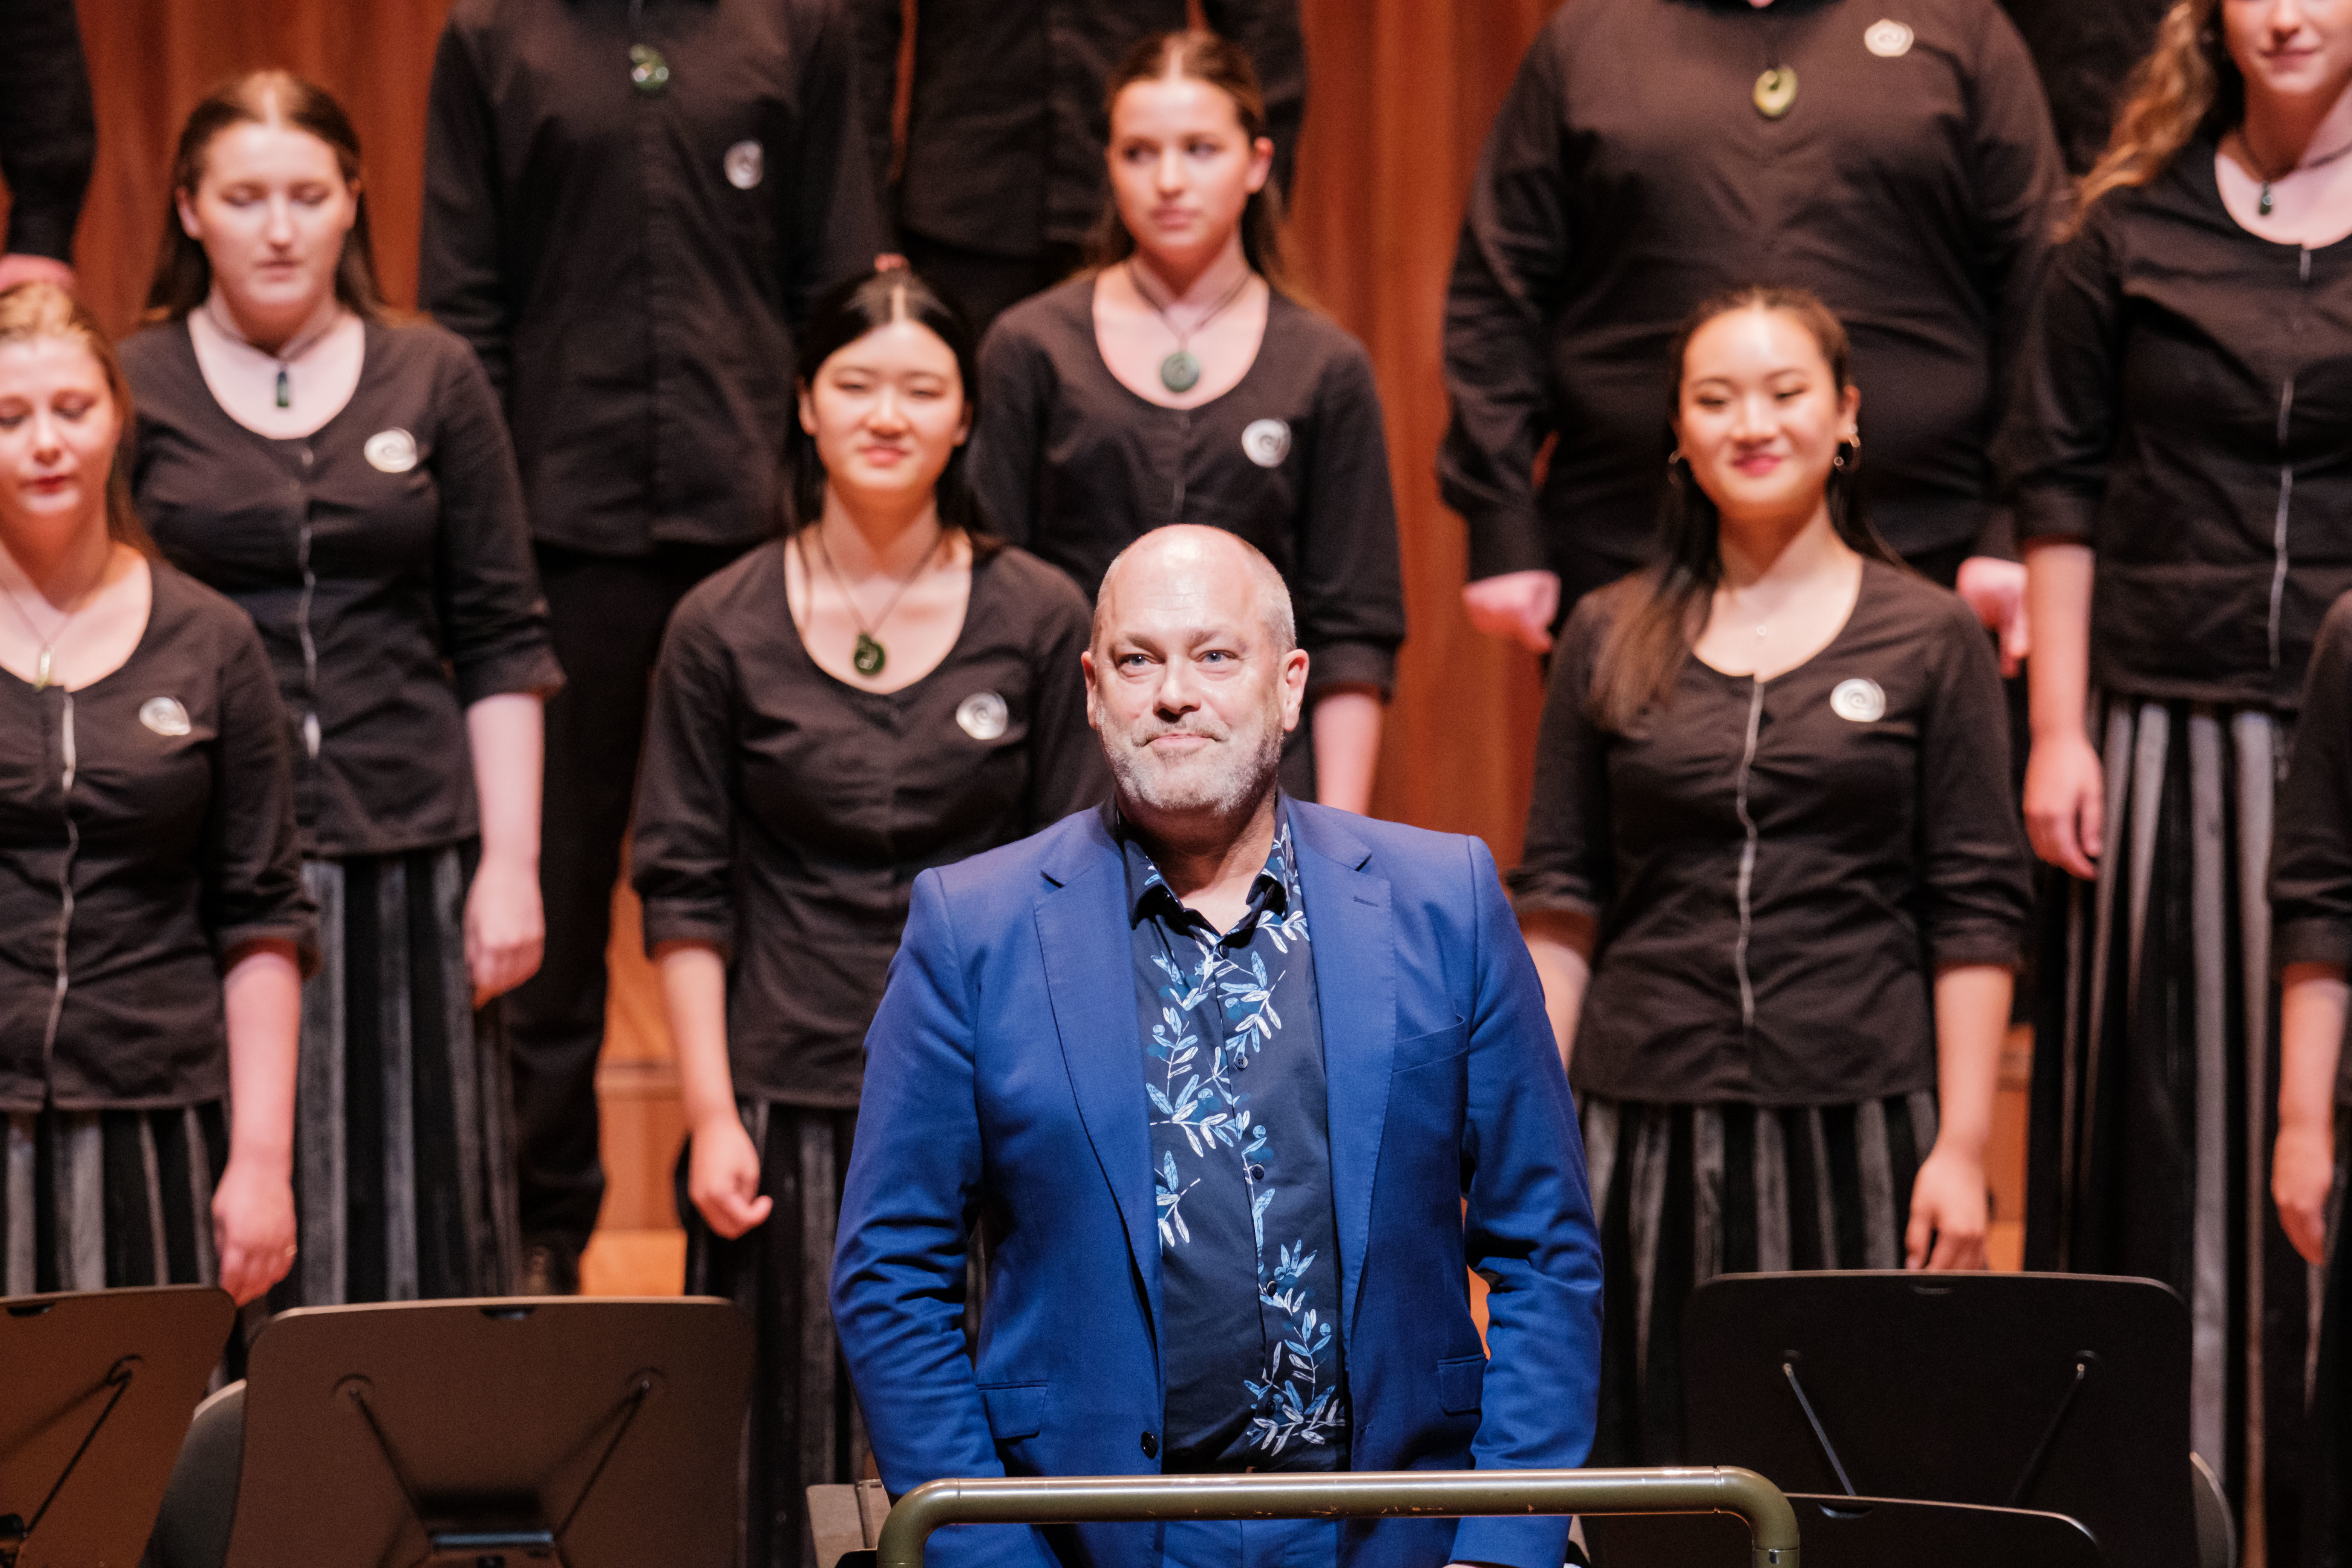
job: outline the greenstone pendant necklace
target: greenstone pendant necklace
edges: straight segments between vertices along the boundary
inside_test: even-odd
[[[1163,358],[1158,369],[1160,381],[1169,391],[1181,395],[1192,389],[1201,381],[1202,363],[1189,350],[1189,340],[1206,327],[1237,300],[1256,274],[1248,268],[1229,293],[1188,329],[1179,329],[1168,313],[1167,306],[1153,297],[1141,284],[1139,274],[1131,257],[1127,265],[1130,286],[1158,315],[1178,341],[1178,348]]]
[[[850,662],[859,675],[870,679],[879,675],[887,665],[887,649],[874,634],[887,622],[908,590],[928,567],[946,538],[947,530],[942,526],[933,542],[895,592],[878,617],[869,626],[834,562],[824,535],[824,524],[819,521],[814,530],[824,565],[858,630]]]
[[[631,85],[642,97],[654,98],[664,95],[671,79],[671,68],[661,50],[648,44],[633,42],[628,50]],[[630,0],[629,34],[634,39],[642,28],[643,0]]]
[[[2260,216],[2268,216],[2274,211],[2273,185],[2295,174],[2319,168],[2340,160],[2352,152],[2352,141],[2321,156],[2292,165],[2275,176],[2263,174],[2257,166],[2253,171],[2261,184],[2257,209]],[[2239,132],[2241,145],[2246,153],[2248,165],[2254,165],[2252,149],[2242,128]]]

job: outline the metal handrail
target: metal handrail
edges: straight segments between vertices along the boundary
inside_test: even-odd
[[[1727,1467],[1632,1469],[1438,1471],[948,1479],[929,1482],[898,1499],[879,1533],[877,1568],[922,1568],[925,1542],[933,1531],[950,1524],[1439,1516],[1700,1513],[1717,1512],[1740,1516],[1749,1526],[1754,1568],[1798,1568],[1798,1531],[1794,1510],[1775,1485],[1750,1469]]]

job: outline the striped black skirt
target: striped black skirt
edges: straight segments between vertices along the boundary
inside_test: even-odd
[[[751,1314],[756,1329],[751,1417],[742,1458],[741,1563],[750,1568],[814,1568],[814,1555],[803,1490],[807,1486],[852,1482],[865,1472],[869,1447],[830,1317],[829,1283],[841,1195],[857,1112],[748,1100],[739,1108],[763,1164],[760,1192],[773,1201],[766,1222],[731,1242],[712,1233],[687,1196],[688,1152],[680,1153],[676,1204],[688,1237],[685,1291],[731,1299]]]
[[[5,1115],[5,1149],[0,1149],[0,1293],[7,1296],[171,1284],[217,1283],[211,1211],[213,1191],[228,1156],[227,1123],[221,1101],[168,1110],[15,1112]]]
[[[2267,884],[2274,795],[2291,739],[2287,723],[2268,710],[2105,698],[2097,721],[2105,767],[2106,833],[2096,883],[2050,877],[2038,949],[2026,1267],[2154,1278],[2176,1289],[2191,1310],[2191,1446],[2218,1472],[2236,1504],[2247,1564],[2293,1563],[2299,1526],[2312,1273],[2280,1230],[2269,1194],[2269,1159],[2276,1131],[2277,992],[2271,957]]]
[[[1845,1105],[1780,1108],[1737,1104],[1664,1104],[1582,1098],[1580,1120],[1604,1261],[1604,1316],[1599,1415],[1591,1463],[1599,1466],[1675,1465],[1706,1459],[1683,1453],[1681,1330],[1686,1299],[1698,1285],[1725,1273],[1901,1267],[1912,1184],[1937,1135],[1936,1099],[1923,1092]]]
[[[305,884],[319,906],[322,968],[304,984],[297,1102],[295,1181],[299,1250],[293,1271],[269,1296],[270,1308],[505,1294],[511,1289],[519,1251],[511,1100],[496,1005],[477,1012],[464,952],[463,914],[473,849],[468,846],[304,863]]]

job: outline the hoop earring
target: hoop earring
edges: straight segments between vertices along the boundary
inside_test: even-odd
[[[1840,442],[1833,455],[1832,468],[1843,472],[1858,462],[1861,443],[1858,436]]]
[[[1670,482],[1679,482],[1688,468],[1688,460],[1678,447],[1669,453],[1665,460],[1666,474]]]

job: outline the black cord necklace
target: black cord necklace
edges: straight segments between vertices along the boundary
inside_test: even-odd
[[[1188,329],[1179,329],[1164,306],[1142,287],[1139,269],[1131,257],[1127,265],[1130,286],[1151,307],[1178,341],[1178,348],[1161,360],[1159,369],[1160,380],[1169,391],[1181,395],[1198,384],[1202,372],[1201,363],[1189,350],[1190,338],[1203,330],[1238,299],[1256,274],[1246,267],[1243,276],[1228,294]]]
[[[2258,212],[2262,216],[2269,216],[2274,209],[2273,185],[2297,174],[2323,167],[2352,153],[2352,141],[2325,154],[2294,164],[2273,175],[2266,174],[2259,164],[2245,130],[2242,125],[2238,132],[2241,146],[2260,184]]]
[[[866,621],[832,558],[821,521],[814,530],[826,569],[858,629],[851,661],[854,668],[862,676],[871,679],[880,674],[887,663],[887,649],[873,633],[887,622],[908,590],[929,565],[948,534],[943,526],[911,572],[900,584],[871,627]]]

